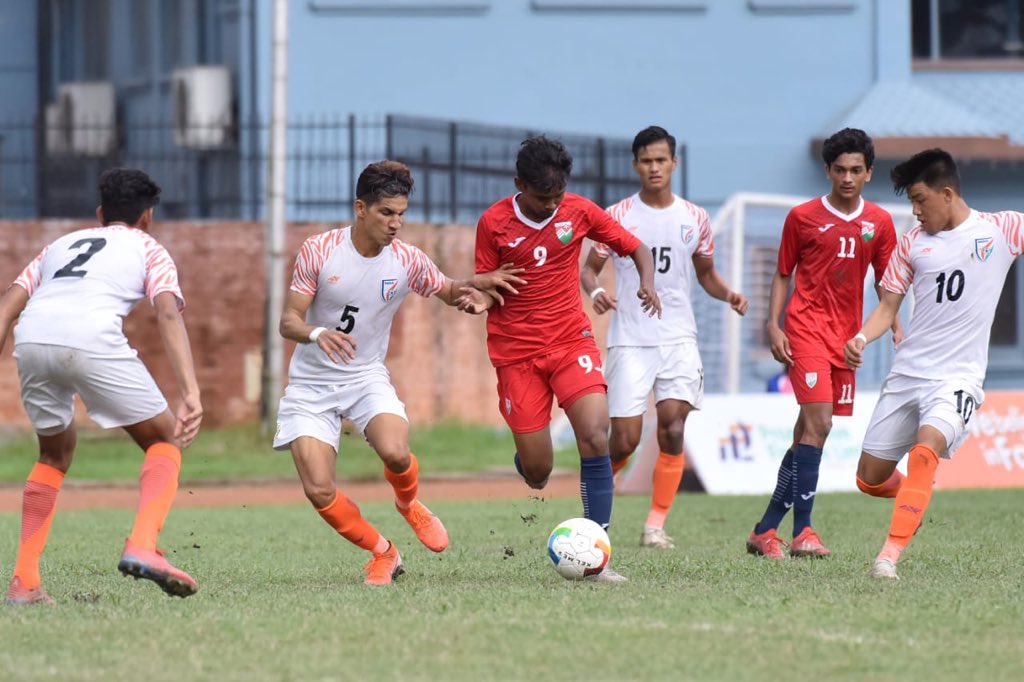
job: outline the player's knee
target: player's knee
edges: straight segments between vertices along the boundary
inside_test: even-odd
[[[617,461],[624,459],[634,452],[639,445],[640,438],[640,434],[614,434],[609,442],[611,457]]]
[[[337,488],[333,482],[328,483],[324,482],[304,482],[303,485],[305,495],[311,504],[317,509],[323,509],[329,506],[334,500],[337,493]]]
[[[658,428],[658,439],[659,447],[662,452],[677,452],[681,450],[683,439],[683,427],[682,423],[674,423],[671,425]]]
[[[400,443],[396,442],[383,444],[379,447],[375,446],[376,452],[383,463],[391,472],[400,473],[406,471],[409,467],[411,462],[410,447],[405,443]]]
[[[603,428],[592,428],[577,434],[577,444],[581,455],[599,455],[608,454],[610,450],[606,424]]]

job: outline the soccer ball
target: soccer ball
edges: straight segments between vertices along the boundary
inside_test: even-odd
[[[549,557],[553,564],[556,572],[567,580],[577,580],[600,573],[609,562],[611,551],[610,540],[604,529],[596,522],[583,518],[572,518],[558,524],[549,536],[547,548]]]

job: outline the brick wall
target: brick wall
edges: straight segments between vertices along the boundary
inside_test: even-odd
[[[260,223],[225,222],[156,224],[152,232],[175,259],[187,305],[184,315],[189,334],[206,413],[204,425],[244,423],[258,417],[259,362],[263,343],[265,292],[264,226]],[[481,424],[504,424],[497,410],[494,372],[485,352],[485,317],[467,315],[446,307],[441,301],[410,294],[395,319],[387,361],[393,381],[414,425],[449,419]],[[0,287],[11,281],[45,244],[72,230],[93,225],[88,221],[0,221]],[[474,230],[468,227],[407,224],[401,238],[422,248],[451,277],[469,276],[473,268]],[[159,339],[151,306],[144,300],[126,320],[125,332],[173,405],[177,387]],[[12,340],[0,355],[0,427],[27,428],[28,423],[20,404],[16,365],[11,356]],[[294,257],[305,238],[328,227],[321,224],[293,224],[287,228],[287,269],[278,276],[289,281]],[[599,341],[603,340],[606,318],[598,318],[595,326]],[[291,343],[286,346],[286,361],[291,352]]]

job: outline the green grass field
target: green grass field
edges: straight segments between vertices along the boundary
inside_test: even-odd
[[[373,589],[360,585],[363,554],[333,534],[308,507],[174,510],[161,540],[174,561],[197,576],[203,590],[188,600],[168,599],[153,585],[120,577],[114,566],[132,519],[129,511],[68,512],[56,517],[43,567],[45,584],[60,604],[54,608],[0,609],[0,677],[4,680],[549,680],[768,680],[795,677],[819,680],[1020,680],[1024,674],[1024,582],[1020,549],[1024,543],[1024,491],[937,492],[925,524],[900,566],[902,582],[879,584],[865,575],[884,536],[892,503],[852,494],[821,494],[814,521],[835,554],[831,560],[771,562],[744,554],[744,539],[763,507],[764,498],[680,494],[668,527],[680,548],[670,552],[641,551],[636,544],[648,501],[642,497],[617,497],[612,563],[632,581],[623,585],[572,584],[552,571],[544,552],[547,534],[558,521],[579,514],[579,501],[530,499],[525,490],[522,500],[490,503],[438,502],[431,505],[447,522],[453,545],[440,556],[423,549],[389,504],[362,504],[364,513],[400,545],[408,572],[391,588]],[[7,581],[17,541],[18,515],[0,514],[1,578]]]

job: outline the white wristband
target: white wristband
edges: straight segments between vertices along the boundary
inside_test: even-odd
[[[316,343],[319,336],[327,330],[323,327],[317,327],[310,332],[308,337],[310,342]]]
[[[854,340],[859,339],[866,345],[868,342],[868,340],[866,336],[863,332],[859,332],[854,336]]]
[[[604,287],[598,287],[590,292],[589,297],[593,300],[600,294],[606,291]]]

